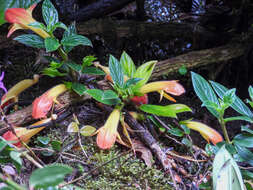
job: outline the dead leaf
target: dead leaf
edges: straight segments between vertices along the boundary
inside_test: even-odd
[[[141,141],[137,140],[133,139],[135,140],[132,140],[132,143],[134,151],[137,152],[141,153],[141,157],[144,161],[147,166],[150,167],[152,166],[153,162],[153,157],[151,152]]]

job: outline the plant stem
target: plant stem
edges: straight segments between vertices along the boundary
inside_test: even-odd
[[[222,116],[219,120],[220,123],[222,128],[225,139],[227,143],[231,144],[231,142],[228,135],[226,127],[225,122],[223,117]]]
[[[16,190],[25,190],[25,188],[24,188],[10,179],[6,178],[1,174],[0,177],[0,181],[1,181],[11,187]]]
[[[68,60],[68,56],[64,50],[60,47],[59,49],[58,47],[58,52],[60,56],[61,56],[64,61],[67,61]]]

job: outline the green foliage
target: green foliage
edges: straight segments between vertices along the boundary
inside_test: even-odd
[[[193,72],[191,72],[192,80],[192,85],[193,83],[194,90],[196,94],[199,98],[204,104],[205,105],[210,102],[216,105],[219,105],[219,102],[217,97],[210,85],[204,78],[197,74]],[[214,116],[218,118],[219,117],[219,113],[212,107],[208,106],[207,108]]]
[[[164,106],[153,105],[147,104],[143,104],[145,105],[141,105],[140,108],[141,110],[148,113],[153,114],[160,116],[168,117],[177,118],[177,116],[176,114],[189,111],[191,112],[192,110],[187,106],[183,104],[175,104]]]
[[[31,47],[38,48],[45,48],[44,40],[39,36],[32,34],[25,34],[14,38],[14,40],[15,40],[21,43]]]
[[[45,42],[46,53],[47,52],[51,52],[56,50],[60,47],[60,43],[59,43],[58,39],[57,39],[53,37],[50,37],[46,38],[44,42]]]
[[[9,144],[6,140],[1,137],[0,138],[0,164],[2,164],[11,163],[15,165],[18,170],[19,172],[21,168],[23,163],[20,152],[13,146]]]
[[[120,59],[120,65],[122,65],[124,72],[124,74],[130,78],[132,78],[134,74],[136,71],[135,65],[133,61],[129,55],[124,51],[123,52]]]
[[[71,173],[73,169],[68,166],[64,165],[60,165],[59,164],[55,165],[48,165],[43,168],[38,169],[33,172],[31,176],[29,181],[30,187],[37,188],[35,189],[42,188],[46,188],[50,187],[55,186],[63,182],[65,175],[69,174]]]
[[[114,83],[116,83],[114,84],[120,88],[123,88],[124,80],[124,75],[122,65],[120,63],[114,56],[110,55],[109,64],[110,74]]]

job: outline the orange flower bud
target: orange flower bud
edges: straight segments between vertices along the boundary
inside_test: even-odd
[[[51,108],[54,102],[57,103],[58,103],[56,99],[59,95],[68,90],[64,84],[60,84],[50,89],[42,95],[40,97],[36,98],[34,102],[33,103],[32,113],[32,117],[36,119],[43,118],[45,118],[47,114]]]

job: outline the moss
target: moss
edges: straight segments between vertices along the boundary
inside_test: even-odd
[[[95,176],[89,176],[89,178],[84,179],[82,184],[83,188],[88,190],[90,189],[94,190],[98,189],[100,190],[125,189],[129,190],[146,189],[149,187],[152,189],[159,189],[163,190],[164,189],[168,190],[173,188],[169,185],[170,180],[169,176],[165,176],[163,171],[157,170],[155,166],[149,169],[143,162],[143,161],[135,157],[132,152],[128,154],[123,156],[110,162],[97,170],[98,174]],[[112,150],[108,151],[102,151],[93,155],[89,161],[91,163],[96,164],[96,166],[100,165],[118,156],[119,150],[116,145]]]

